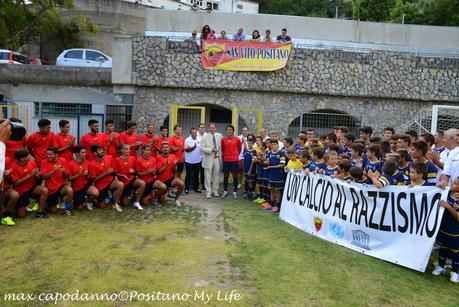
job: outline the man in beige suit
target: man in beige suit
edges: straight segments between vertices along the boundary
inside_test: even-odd
[[[210,132],[201,138],[201,151],[203,155],[202,160],[202,167],[204,168],[205,178],[206,198],[211,198],[211,194],[217,197],[219,196],[218,191],[219,184],[220,178],[220,171],[222,163],[222,158],[221,145],[222,135],[217,132],[217,127],[215,123],[209,123],[208,127]]]

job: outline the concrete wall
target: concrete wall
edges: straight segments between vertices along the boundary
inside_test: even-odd
[[[242,26],[246,33],[251,33],[254,28],[263,31],[270,28],[273,34],[279,34],[283,27],[287,28],[291,36],[300,38],[368,43],[377,43],[412,46],[444,48],[459,48],[459,27],[445,27],[395,24],[352,21],[336,19],[260,14],[235,14],[214,12],[210,14],[203,12],[173,11],[156,10],[148,9],[146,17],[146,31],[167,32],[190,32],[194,29],[201,29],[203,25],[208,24],[218,33],[222,30],[232,33]]]

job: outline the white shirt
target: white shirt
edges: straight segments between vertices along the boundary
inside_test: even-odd
[[[459,146],[456,146],[454,149],[450,150],[445,160],[444,167],[442,174],[444,175],[448,175],[450,177],[449,180],[449,185],[448,183],[449,187],[453,182],[459,175]]]
[[[194,147],[195,143],[196,144],[196,148],[192,151],[190,152],[186,152],[185,150],[185,162],[188,163],[193,164],[200,163],[202,159],[201,152],[200,143],[197,136],[194,140],[190,135],[189,137],[185,139],[185,149],[188,148]]]
[[[4,143],[2,142],[0,142],[0,183],[2,183],[5,169],[5,165],[6,147]]]
[[[197,139],[200,144],[201,142],[202,137],[203,137],[208,134],[205,132],[204,133],[202,136],[198,131],[197,133]]]
[[[244,149],[248,147],[247,140],[247,138],[242,135],[241,135],[239,136],[238,136],[241,141],[241,151],[239,156],[239,160],[243,160],[243,157]]]

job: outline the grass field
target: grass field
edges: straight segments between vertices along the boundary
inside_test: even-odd
[[[432,263],[424,274],[360,254],[311,236],[279,220],[277,216],[245,201],[215,200],[208,201],[192,194],[182,199],[186,206],[179,208],[171,207],[151,208],[141,212],[128,208],[121,215],[105,210],[78,212],[70,217],[59,215],[51,216],[49,220],[37,220],[31,216],[17,222],[17,227],[0,227],[0,238],[3,269],[0,278],[0,306],[12,306],[13,302],[5,302],[4,293],[76,293],[118,293],[122,291],[145,293],[170,293],[191,294],[184,300],[146,302],[134,299],[131,303],[121,301],[79,302],[80,306],[169,305],[203,305],[202,297],[194,295],[204,293],[210,296],[209,305],[228,304],[229,295],[233,289],[233,305],[357,306],[459,306],[459,287],[448,281],[447,276],[435,277],[430,274]],[[36,300],[13,303],[25,306],[45,304]],[[60,301],[57,305],[68,306],[76,302]],[[238,301],[234,301],[234,294],[243,295]]]

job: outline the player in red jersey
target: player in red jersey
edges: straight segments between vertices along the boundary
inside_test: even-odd
[[[104,149],[106,152],[106,154],[116,157],[119,155],[120,142],[119,141],[120,133],[116,132],[115,129],[115,121],[110,119],[105,121],[105,132],[101,134],[101,145]]]
[[[69,121],[65,120],[60,120],[59,125],[61,132],[55,135],[52,143],[52,147],[56,147],[58,150],[59,157],[64,159],[68,162],[73,161],[73,152],[75,145],[75,137],[69,134],[70,129],[70,125]]]
[[[89,175],[89,161],[86,160],[86,150],[81,145],[75,146],[75,159],[68,163],[68,168],[69,174],[68,181],[71,182],[72,187],[73,191],[73,198],[75,209],[82,210],[85,206],[87,210],[91,211],[94,209],[93,204],[94,200],[98,198],[99,192],[93,184]]]
[[[9,139],[6,144],[6,157],[8,157],[12,160],[14,160],[14,153],[19,149],[26,148],[27,146],[27,137],[28,136],[24,135],[23,139],[18,141]],[[16,118],[10,118],[10,121],[13,122],[22,123],[22,121]]]
[[[142,180],[135,177],[136,173],[135,168],[136,162],[136,158],[130,155],[131,147],[127,144],[123,144],[121,147],[121,156],[115,159],[114,168],[115,169],[117,178],[124,184],[124,188],[122,196],[121,201],[122,206],[126,206],[129,202],[129,198],[135,190],[135,200],[133,205],[134,209],[143,210],[142,206],[140,205],[140,201],[143,195],[145,188],[145,182]]]
[[[17,203],[19,198],[18,192],[13,189],[12,190],[11,181],[12,163],[15,161],[7,156],[5,159],[5,168],[4,177],[0,187],[1,194],[3,198],[4,208],[3,208],[1,223],[8,226],[12,226],[16,223],[13,221],[12,214]]]
[[[71,215],[71,204],[73,200],[73,191],[71,187],[67,185],[66,179],[68,176],[68,165],[66,160],[58,156],[58,149],[54,147],[47,148],[47,159],[42,161],[40,165],[40,174],[43,180],[45,180],[45,185],[48,190],[47,208],[49,212],[56,213],[58,209],[57,206],[60,199],[64,201],[64,211],[67,215]]]
[[[137,123],[133,121],[128,121],[127,124],[127,129],[125,132],[121,133],[119,140],[120,140],[120,144],[122,145],[126,144],[130,146],[130,155],[134,157],[137,157],[137,150],[141,144],[140,138],[136,132],[137,128]]]
[[[144,148],[147,146],[151,147],[149,148],[154,148],[159,137],[155,134],[155,129],[156,131],[155,124],[151,123],[147,125],[147,132],[142,135],[141,138],[142,147]],[[151,156],[156,157],[156,151],[154,150],[155,151],[151,151]]]
[[[181,179],[184,168],[185,162],[183,153],[184,151],[184,145],[185,139],[182,135],[182,126],[176,124],[173,128],[174,134],[173,136],[169,138],[170,153],[176,156],[177,160],[177,168],[175,176],[180,179]]]
[[[156,159],[150,155],[152,151],[150,145],[144,146],[142,156],[137,159],[136,167],[136,171],[139,178],[145,182],[145,188],[142,199],[142,204],[145,205],[149,203],[156,198],[159,198],[168,191],[166,185],[159,180],[156,179]]]
[[[160,135],[156,143],[155,148],[157,155],[159,155],[161,154],[162,144],[166,142],[167,143],[169,139],[168,136],[168,127],[163,125],[163,126],[160,127]]]
[[[55,135],[51,130],[51,122],[47,119],[40,119],[38,122],[39,131],[31,134],[27,141],[27,146],[35,160],[38,166],[42,161],[47,159],[47,148],[51,146],[53,142]]]
[[[89,174],[99,192],[99,196],[97,200],[99,208],[104,208],[106,204],[106,201],[109,197],[109,191],[113,192],[109,202],[112,204],[112,211],[121,212],[123,211],[119,204],[120,202],[124,187],[124,184],[118,180],[115,176],[114,161],[113,157],[109,155],[105,155],[105,152],[101,146],[96,144],[91,147],[91,150],[95,158],[89,165]]]
[[[91,151],[92,146],[95,145],[99,145],[103,147],[101,133],[99,133],[99,123],[96,119],[92,119],[88,121],[88,124],[90,131],[82,136],[79,144],[83,146],[86,150],[87,158],[88,161],[92,161],[94,159],[94,155]]]
[[[182,180],[173,176],[176,172],[177,168],[177,157],[169,153],[170,148],[168,143],[163,143],[161,150],[161,155],[158,155],[156,160],[157,172],[158,179],[168,187],[177,188],[177,193],[175,194],[175,198],[174,202],[176,206],[182,206],[178,200],[184,188],[184,184]],[[160,198],[160,203],[164,205],[166,196],[164,193]]]
[[[234,126],[228,125],[226,128],[227,136],[223,137],[221,141],[221,146],[223,158],[224,187],[224,191],[222,197],[226,197],[228,194],[228,184],[229,174],[231,174],[233,179],[233,194],[234,198],[237,198],[238,182],[238,167],[239,155],[241,151],[241,141],[238,137],[234,135]]]
[[[16,206],[17,211],[17,215],[21,218],[25,216],[26,212],[25,208],[29,203],[30,198],[38,199],[39,205],[36,215],[37,218],[48,218],[48,217],[44,210],[48,196],[48,189],[36,183],[39,178],[39,170],[34,160],[30,159],[30,154],[29,150],[24,148],[15,152],[15,161],[12,165],[11,178],[14,190],[18,192],[19,196],[19,199]]]

